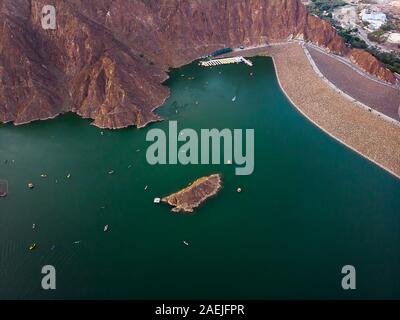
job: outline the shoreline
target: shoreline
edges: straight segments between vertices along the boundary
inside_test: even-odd
[[[235,56],[242,55],[247,57],[256,56],[268,56],[272,58],[279,86],[287,98],[297,111],[313,124],[329,136],[378,166],[400,180],[400,129],[399,122],[384,115],[347,94],[330,81],[326,77],[315,64],[306,47],[300,42],[289,42],[235,51],[225,56]],[[38,119],[33,121],[42,121],[55,118],[60,115],[68,112],[62,112],[45,119]],[[160,117],[146,123],[162,121]],[[15,127],[23,124],[10,121]],[[83,118],[78,112],[70,111]],[[152,112],[159,107],[152,108]],[[105,129],[98,126],[91,122],[98,128]],[[169,94],[164,101],[168,99]]]
[[[281,81],[279,77],[278,72],[276,72],[278,82],[281,89],[287,98],[299,113],[303,116],[314,125],[330,137],[334,139],[345,146],[358,154],[373,163],[394,176],[399,179],[400,179],[400,173],[397,173],[388,168],[366,155],[362,153],[349,144],[337,137],[324,128],[315,121],[308,116],[303,110],[296,105],[284,89],[282,85]],[[276,60],[272,57],[270,58],[272,58],[275,70],[277,70]]]
[[[398,155],[392,156],[397,153],[395,148],[386,147],[385,142],[380,139],[373,141],[373,136],[364,137],[364,141],[355,142],[360,135],[345,134],[340,126],[337,131],[333,128],[329,128],[321,122],[324,122],[322,118],[307,112],[306,104],[315,102],[310,95],[309,101],[304,101],[303,104],[295,101],[296,97],[288,92],[288,88],[291,84],[283,77],[284,62],[279,60],[278,53],[281,59],[285,52],[273,52],[267,49],[264,54],[272,58],[278,82],[281,89],[285,95],[294,107],[299,112],[314,125],[329,136],[376,165],[400,180],[400,153],[397,148]],[[354,109],[343,110],[346,113],[353,113],[352,116],[356,113],[362,113],[364,123],[353,123],[358,126],[364,131],[372,130],[375,127],[385,130],[391,128],[391,134],[395,137],[394,144],[400,146],[400,128],[394,124],[389,123],[359,107],[355,103],[348,100],[337,92],[321,79],[318,76],[312,68],[309,62],[308,66],[320,83],[316,83],[324,86],[323,90],[335,94],[337,99],[346,99],[347,104],[351,105]],[[307,59],[306,54],[299,44],[294,44],[303,53],[303,58]],[[369,152],[362,150],[365,146],[362,142],[367,142],[368,147],[372,147]],[[385,153],[380,150],[380,146],[384,146]],[[378,155],[387,156],[382,159],[378,159]],[[327,101],[326,105],[333,101],[325,100]],[[386,161],[383,160],[389,158],[391,159]],[[293,46],[293,44],[288,44],[288,46]],[[291,63],[286,61],[287,65]]]

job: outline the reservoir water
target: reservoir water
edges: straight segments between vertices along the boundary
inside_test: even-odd
[[[90,121],[68,114],[49,121],[41,121],[18,127],[7,124],[0,126],[0,179],[8,180],[8,196],[0,199],[0,298],[66,298],[70,299],[91,298],[290,298],[400,298],[400,181],[332,139],[306,120],[289,102],[279,87],[271,58],[252,58],[254,68],[242,64],[203,69],[193,64],[172,71],[166,85],[171,88],[171,96],[157,112],[167,120],[177,120],[179,129],[224,128],[255,128],[255,170],[251,176],[236,176],[232,165],[180,165],[150,166],[146,161],[145,152],[150,143],[145,141],[146,132],[152,128],[168,129],[167,121],[152,124],[144,129],[102,130],[89,125]],[[173,214],[165,204],[153,204],[153,198],[175,192],[200,176],[219,172],[223,175],[223,190],[191,215]],[[357,272],[357,289],[345,291],[341,286],[343,265],[353,265]],[[56,269],[57,289],[45,291],[41,287],[43,265],[53,265]],[[34,251],[27,250],[32,243],[38,244]],[[35,188],[28,190],[27,182],[33,182]],[[183,245],[182,240],[188,241],[190,246]],[[244,191],[236,193],[237,186]],[[108,224],[108,233],[102,230]]]

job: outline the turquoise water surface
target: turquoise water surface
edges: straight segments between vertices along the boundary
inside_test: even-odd
[[[171,97],[157,112],[168,120],[177,120],[179,129],[192,128],[198,131],[202,128],[255,129],[255,170],[251,176],[235,176],[234,165],[149,165],[146,161],[146,148],[151,144],[145,141],[147,131],[153,128],[168,129],[168,121],[152,124],[143,129],[103,130],[90,126],[90,122],[69,114],[50,120],[17,127],[8,124],[0,127],[0,179],[8,181],[9,195],[0,199],[0,298],[74,298],[161,298],[303,298],[400,298],[400,181],[332,139],[309,122],[296,111],[279,88],[271,58],[252,58],[255,66],[231,65],[208,69],[192,64],[172,71],[166,85],[172,89]],[[197,178],[211,173],[222,173],[224,186],[220,193],[191,215],[173,214],[168,206],[153,204],[153,197],[169,195]],[[357,273],[357,290],[346,291],[341,288],[342,265],[355,265]],[[44,291],[41,287],[41,267],[53,264],[57,273],[57,290]],[[32,243],[38,244],[34,251],[27,250]],[[31,191],[26,186],[31,180],[35,186]],[[107,233],[102,231],[107,223],[111,227]],[[241,187],[244,191],[238,195],[236,188]],[[189,241],[190,246],[182,245],[183,240]]]

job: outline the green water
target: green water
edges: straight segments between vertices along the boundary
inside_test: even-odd
[[[251,69],[243,64],[202,69],[193,64],[171,72],[171,79],[166,83],[172,90],[172,96],[158,112],[168,120],[178,120],[178,128],[255,128],[255,172],[250,176],[234,176],[234,165],[181,165],[151,166],[146,163],[145,151],[149,143],[145,141],[146,132],[152,128],[168,128],[167,120],[140,130],[133,128],[104,132],[73,115],[65,115],[53,120],[16,127],[5,125],[0,127],[0,177],[9,181],[9,196],[0,200],[0,298],[278,298],[400,298],[400,181],[333,140],[311,124],[292,107],[278,86],[272,62],[269,58],[253,58],[255,66]],[[199,176],[222,172],[224,187],[221,193],[191,215],[173,215],[167,205],[153,205],[153,198],[173,193]],[[355,265],[357,273],[357,290],[345,292],[341,287],[341,267],[348,264]],[[57,273],[57,290],[41,290],[41,267],[48,264],[54,265]],[[37,243],[37,250],[27,251],[30,243]],[[26,187],[30,180],[36,185],[32,191]],[[102,232],[105,224],[111,225],[108,233]],[[235,193],[238,185],[244,190],[241,194]],[[182,240],[190,241],[190,246],[182,246]],[[47,178],[39,177],[46,172]]]

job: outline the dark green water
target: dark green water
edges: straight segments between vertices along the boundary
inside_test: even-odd
[[[255,66],[251,70],[244,65],[226,66],[210,69],[201,69],[194,64],[173,71],[167,84],[172,90],[172,96],[158,112],[170,120],[178,120],[178,128],[255,128],[255,172],[250,176],[234,176],[234,166],[190,165],[151,166],[147,164],[145,134],[151,128],[168,128],[168,122],[160,122],[142,130],[130,129],[103,132],[76,116],[66,115],[53,120],[17,127],[6,125],[0,127],[0,178],[9,180],[9,196],[0,200],[0,298],[400,298],[400,181],[330,138],[302,117],[290,104],[278,86],[271,59],[254,57]],[[223,173],[224,187],[218,196],[191,215],[173,215],[167,206],[153,204],[153,198],[174,192],[200,176],[217,172]],[[41,267],[48,264],[54,265],[57,271],[57,288],[54,292],[41,290]],[[355,265],[357,272],[357,290],[349,292],[341,288],[341,267],[348,264]],[[38,248],[30,253],[27,248],[34,241]],[[29,180],[35,184],[34,190],[27,190]],[[182,239],[191,242],[189,248],[181,244]],[[102,232],[105,224],[111,225],[108,233]],[[235,193],[238,185],[244,190],[241,194]],[[32,232],[32,222],[37,224],[36,230]],[[43,173],[49,175],[46,179],[39,177]],[[237,95],[235,104],[230,100]]]

